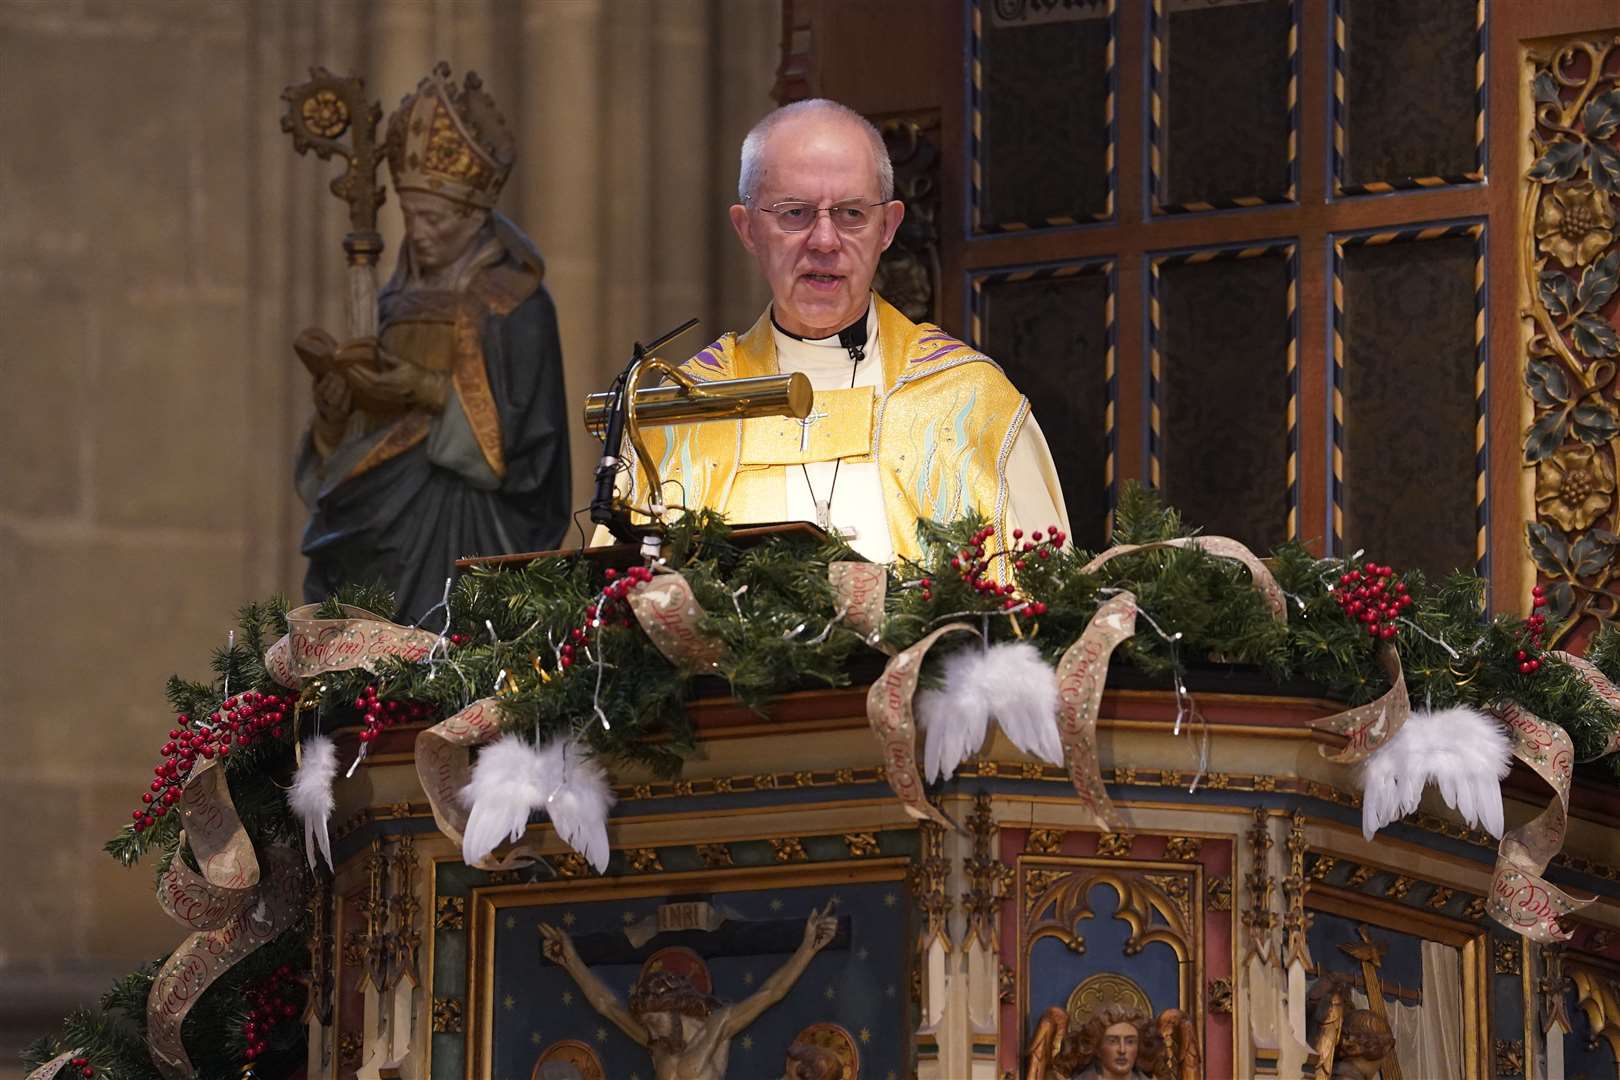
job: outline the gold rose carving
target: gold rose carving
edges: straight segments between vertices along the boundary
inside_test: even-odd
[[[432,1001],[432,1030],[436,1033],[460,1033],[464,1031],[463,1004],[461,999],[453,997],[436,998]]]
[[[435,929],[454,931],[464,930],[465,925],[465,898],[457,896],[441,896],[436,899],[435,912]]]
[[[1534,415],[1524,443],[1524,465],[1534,469],[1534,519],[1525,525],[1529,551],[1548,589],[1548,644],[1617,620],[1620,598],[1615,581],[1620,542],[1620,510],[1616,498],[1616,455],[1620,450],[1620,417],[1616,405],[1616,371],[1620,348],[1615,297],[1620,283],[1620,246],[1616,220],[1620,195],[1620,39],[1612,35],[1567,41],[1551,52],[1529,53],[1533,113],[1522,225],[1530,333],[1523,377]]]

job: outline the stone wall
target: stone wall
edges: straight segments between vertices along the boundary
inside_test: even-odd
[[[200,676],[242,601],[299,586],[302,509],[290,487],[291,454],[309,411],[307,381],[287,344],[305,324],[341,328],[343,207],[324,190],[332,166],[296,156],[278,127],[279,91],[314,64],[361,73],[387,109],[439,58],[481,71],[519,138],[520,158],[503,203],[543,250],[560,316],[570,397],[604,385],[636,340],[696,314],[707,332],[750,323],[767,299],[724,222],[741,134],[769,107],[780,9],[772,0],[399,0],[322,4],[296,0],[0,0],[0,350],[9,391],[0,400],[0,710],[10,751],[0,761],[11,816],[8,897],[0,923],[0,1078],[16,1075],[11,1052],[140,960],[161,955],[179,939],[151,899],[151,868],[121,869],[98,850],[134,807],[169,723],[160,690],[169,672]],[[594,442],[574,433],[575,505],[583,504]],[[400,230],[390,202],[384,231],[392,251]]]

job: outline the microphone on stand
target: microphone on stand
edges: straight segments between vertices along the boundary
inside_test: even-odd
[[[630,359],[609,390],[612,400],[607,416],[603,437],[603,454],[595,471],[596,487],[590,506],[591,519],[594,524],[606,526],[616,539],[632,543],[639,538],[626,512],[616,509],[614,499],[616,477],[621,459],[627,401],[626,384],[630,371],[648,355],[695,327],[700,320],[692,318],[646,345],[636,342]]]

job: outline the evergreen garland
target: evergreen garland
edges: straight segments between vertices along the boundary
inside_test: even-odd
[[[763,714],[771,696],[807,686],[848,686],[853,666],[875,675],[883,658],[837,618],[827,563],[855,557],[845,544],[785,536],[740,549],[718,515],[702,511],[674,526],[665,549],[668,565],[684,574],[707,614],[699,628],[725,642],[726,656],[712,672],[684,672],[667,662],[638,627],[581,621],[608,581],[604,566],[566,556],[465,573],[450,593],[447,616],[431,612],[426,627],[459,642],[427,663],[388,662],[374,675],[361,670],[325,674],[299,725],[230,756],[224,765],[238,814],[257,849],[301,838],[281,794],[292,773],[294,738],[360,723],[356,700],[371,685],[381,700],[427,703],[438,720],[479,698],[500,694],[506,730],[540,738],[571,731],[607,762],[636,763],[673,776],[694,744],[685,702],[702,690],[724,690]],[[1128,588],[1148,624],[1115,652],[1125,665],[1168,686],[1171,670],[1207,662],[1253,667],[1277,682],[1303,681],[1349,706],[1370,701],[1389,688],[1372,639],[1340,609],[1331,592],[1346,564],[1285,543],[1267,560],[1290,605],[1286,624],[1275,622],[1242,566],[1190,546],[1118,556],[1093,573],[1081,572],[1095,553],[1069,548],[1026,559],[1017,581],[1030,610],[1007,617],[1004,597],[977,590],[952,563],[970,552],[979,521],[920,525],[924,557],[892,568],[882,636],[887,645],[902,649],[953,617],[983,622],[994,641],[1023,635],[1054,664],[1109,594]],[[1402,575],[1414,597],[1396,639],[1413,705],[1435,709],[1510,701],[1568,730],[1580,760],[1596,756],[1620,721],[1567,665],[1549,662],[1527,675],[1513,661],[1518,650],[1535,647],[1524,620],[1506,614],[1484,619],[1484,581],[1461,573],[1431,585],[1411,571]],[[156,964],[120,979],[96,1008],[71,1015],[58,1035],[38,1042],[23,1055],[30,1069],[67,1048],[83,1046],[96,1071],[116,1080],[156,1080],[145,1046],[145,1004]],[[241,1074],[243,992],[283,963],[307,968],[305,925],[298,925],[236,966],[204,996],[185,1024],[185,1042],[202,1078]],[[176,714],[201,719],[220,709],[227,692],[280,692],[264,668],[264,653],[286,630],[287,602],[277,598],[244,607],[233,647],[216,651],[210,683],[170,679],[166,693]],[[1144,544],[1191,534],[1177,514],[1137,486],[1125,485],[1113,520],[1116,544]],[[156,851],[159,873],[178,852],[178,815],[166,814],[144,829],[127,824],[105,847],[127,866]],[[280,1025],[255,1067],[267,1077],[297,1068],[302,1027],[294,1022]],[[1594,638],[1587,657],[1612,679],[1620,679],[1620,633],[1611,626]],[[391,612],[394,598],[377,589],[353,588],[322,606],[321,615],[340,618],[338,603]],[[562,649],[577,637],[577,662],[564,665]],[[1603,764],[1620,777],[1620,753]]]

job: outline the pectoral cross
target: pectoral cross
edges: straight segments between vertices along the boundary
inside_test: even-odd
[[[820,420],[827,418],[829,414],[814,410],[813,406],[813,411],[803,418],[795,421],[801,426],[801,437],[799,449],[801,453],[808,452],[811,432],[811,427]]]
[[[824,532],[837,537],[847,542],[852,541],[858,537],[858,530],[851,526],[834,527],[831,520],[830,501],[817,498],[812,490],[812,497],[816,510],[816,523]]]

